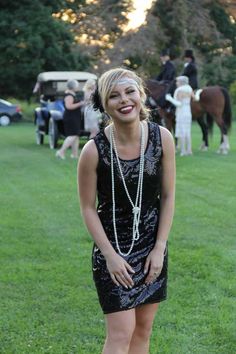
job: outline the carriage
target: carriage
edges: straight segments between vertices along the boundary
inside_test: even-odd
[[[45,137],[47,134],[50,148],[54,149],[57,147],[59,139],[63,139],[65,136],[63,122],[63,118],[64,108],[63,99],[66,88],[66,84],[68,80],[74,79],[78,81],[80,85],[80,89],[78,93],[78,98],[82,100],[83,98],[83,86],[88,79],[97,79],[96,75],[88,72],[72,71],[55,71],[51,72],[43,72],[38,75],[36,84],[33,93],[37,94],[41,105],[35,109],[34,116],[34,123],[36,126],[36,144],[41,145],[45,142]],[[89,136],[90,132],[85,131],[84,127],[83,112],[82,113],[82,118],[80,136]]]

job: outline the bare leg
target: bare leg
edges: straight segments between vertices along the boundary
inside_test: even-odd
[[[71,157],[74,158],[78,158],[79,141],[79,138],[77,135],[73,143],[72,144],[72,152]]]
[[[77,137],[75,136],[68,136],[64,141],[62,147],[57,151],[56,156],[61,158],[65,158],[65,153],[67,149],[71,146],[72,146],[73,143],[75,138]]]
[[[192,155],[192,150],[191,137],[191,133],[187,136],[186,137],[186,144],[187,146],[186,151],[187,155]]]
[[[150,304],[142,305],[136,308],[136,324],[131,343],[130,345],[129,354],[148,354],[149,352],[149,346],[150,338],[152,330],[153,321],[158,307],[158,303],[156,304]]]
[[[185,137],[181,137],[180,139],[179,137],[180,143],[180,156],[184,156],[186,155],[185,142]]]
[[[135,326],[135,308],[130,310],[117,312],[115,313],[107,314],[106,317],[107,335],[103,350],[103,354],[128,354],[130,344],[134,330]]]

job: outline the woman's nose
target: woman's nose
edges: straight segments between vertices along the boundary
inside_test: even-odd
[[[125,94],[121,94],[120,98],[121,102],[127,102],[128,99],[126,94],[124,93]]]

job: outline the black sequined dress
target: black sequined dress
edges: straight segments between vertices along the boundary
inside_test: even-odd
[[[156,123],[148,122],[148,141],[145,152],[142,205],[139,228],[140,238],[135,243],[132,251],[130,255],[124,257],[134,270],[135,274],[132,277],[134,284],[133,288],[129,289],[114,284],[107,269],[105,260],[99,249],[94,245],[92,257],[93,275],[99,298],[102,309],[105,314],[134,308],[141,304],[156,303],[165,300],[167,287],[167,249],[165,253],[163,269],[159,277],[150,285],[145,284],[146,275],[144,273],[145,260],[155,244],[159,220],[160,204],[161,181],[162,165],[161,167],[162,151],[160,128]],[[112,214],[111,176],[110,155],[110,144],[104,132],[102,130],[94,139],[98,151],[99,157],[97,171],[98,181],[97,179],[98,201],[97,211],[107,236],[110,241],[117,252],[113,227]],[[115,196],[116,198],[116,225],[120,249],[123,253],[127,253],[130,247],[132,240],[132,232],[133,220],[132,207],[127,197],[119,171],[114,153]],[[135,200],[137,189],[139,170],[139,158],[135,159],[125,160],[120,159],[122,169],[129,193],[133,201]]]

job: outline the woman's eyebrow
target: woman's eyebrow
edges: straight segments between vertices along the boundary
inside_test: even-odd
[[[134,86],[136,85],[131,85],[127,87],[126,86],[125,90],[129,90],[128,89],[136,87]],[[110,94],[115,93],[120,93],[118,91],[114,90],[112,90]]]

